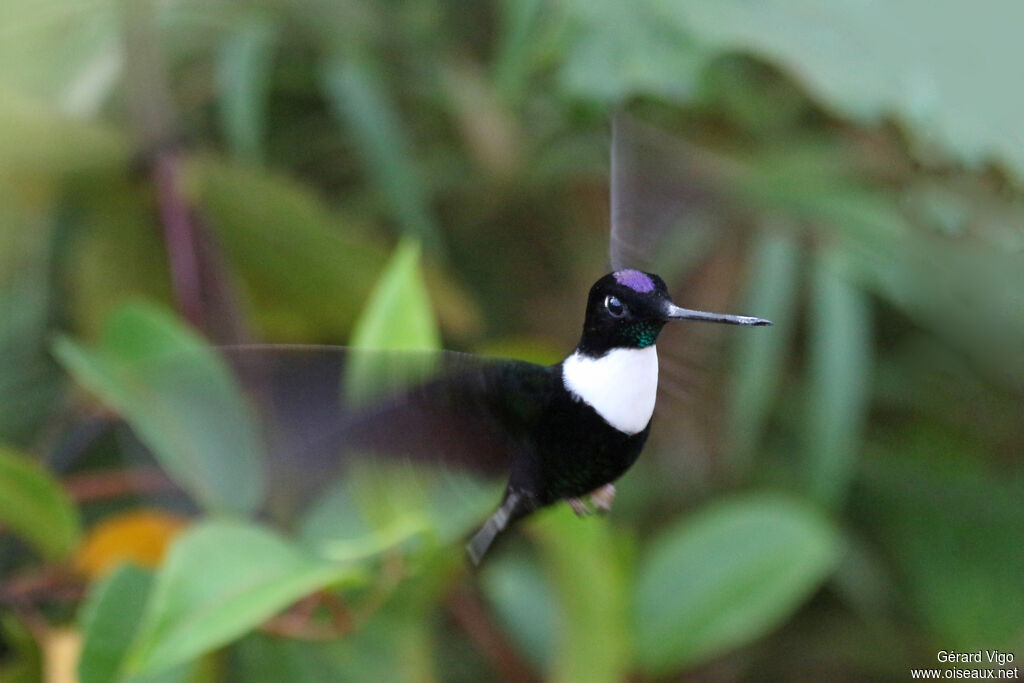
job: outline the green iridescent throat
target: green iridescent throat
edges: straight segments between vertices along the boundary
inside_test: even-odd
[[[661,329],[662,325],[654,322],[642,322],[630,326],[626,331],[626,336],[639,348],[646,348],[654,344]]]

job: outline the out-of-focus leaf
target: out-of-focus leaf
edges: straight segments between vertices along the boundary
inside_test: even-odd
[[[46,351],[49,333],[47,329],[57,307],[51,281],[54,231],[49,209],[33,206],[34,200],[24,196],[26,189],[0,182],[0,246],[0,406],[0,444],[25,445],[34,437],[39,426],[59,406],[59,393],[63,380],[58,367]]]
[[[799,252],[793,237],[785,233],[763,232],[754,246],[753,263],[743,309],[773,321],[773,327],[764,334],[743,334],[737,340],[737,362],[730,409],[729,450],[737,471],[741,472],[747,469],[782,380],[786,350],[792,335],[793,318],[797,308],[796,299],[798,278]]]
[[[367,557],[401,545],[430,551],[438,546],[458,546],[494,504],[498,493],[466,475],[452,471],[437,471],[393,463],[367,463],[350,470],[336,486],[328,490],[308,511],[301,526],[301,539],[323,556],[341,561]]]
[[[94,579],[105,574],[119,564],[130,562],[142,567],[152,569],[159,565],[169,545],[184,529],[188,521],[181,517],[155,510],[140,510],[136,509],[107,518],[90,529],[76,553],[75,564],[78,569]]]
[[[540,546],[541,557],[557,596],[558,622],[561,628],[556,637],[551,668],[551,681],[622,681],[631,662],[633,640],[629,629],[628,606],[630,544],[620,535],[613,533],[606,520],[596,518],[583,520],[576,517],[566,505],[541,514],[531,525]]]
[[[865,296],[849,279],[839,254],[830,250],[818,253],[814,263],[810,326],[810,387],[806,415],[806,477],[811,496],[823,504],[838,505],[844,497],[853,472],[869,401],[868,382],[871,369],[872,329],[869,306]]]
[[[98,101],[108,90],[119,66],[118,52],[119,42],[118,2],[111,0],[50,0],[42,3],[29,0],[8,0],[0,5],[0,24],[3,28],[3,37],[0,41],[0,79],[4,84],[57,104],[66,112],[81,115],[94,111]]]
[[[0,665],[0,679],[7,683],[36,683],[43,679],[41,656],[38,643],[31,632],[9,611],[0,612],[0,637],[6,649],[5,656]]]
[[[561,631],[556,608],[558,597],[537,565],[523,558],[508,556],[502,556],[487,560],[480,574],[481,585],[502,624],[519,648],[530,661],[539,668],[548,668],[553,658],[558,635]]]
[[[677,100],[686,100],[694,91],[699,73],[705,62],[705,52],[680,22],[666,22],[657,0],[643,0],[626,4],[608,0],[565,0],[562,4],[568,13],[572,41],[560,75],[565,88],[587,98],[615,102],[637,92]]]
[[[262,157],[272,62],[274,27],[270,21],[262,17],[253,17],[241,24],[225,41],[220,52],[218,82],[221,93],[219,101],[221,125],[233,154],[243,159],[259,161]]]
[[[693,665],[757,639],[781,624],[824,580],[839,558],[840,542],[836,529],[816,511],[796,501],[771,494],[751,494],[715,504],[663,531],[640,565],[634,618],[639,663],[651,673],[666,673],[683,667]]]
[[[971,458],[984,447],[973,441],[961,442],[955,434],[926,423],[903,422],[894,433],[877,437],[871,446],[854,514],[868,525],[889,556],[907,608],[943,647],[967,652],[980,647],[1008,651],[1019,645],[1024,626],[1024,586],[1018,578],[1024,574],[1024,548],[1016,539],[1024,538],[1024,513],[1019,502],[1024,479],[1019,467],[986,467]]]
[[[249,683],[278,683],[284,681],[299,683],[317,683],[339,679],[339,667],[337,661],[340,639],[330,642],[313,642],[298,639],[274,637],[257,632],[248,635],[240,641],[234,649],[234,655],[240,680]],[[359,681],[353,678],[348,680]]]
[[[54,110],[21,94],[0,87],[0,163],[7,171],[53,178],[65,173],[115,169],[123,168],[129,159],[130,149],[126,137],[103,125],[79,122],[63,117]]]
[[[661,2],[663,20],[673,27],[685,27],[703,42],[719,49],[757,54],[783,67],[827,107],[872,126],[895,113],[925,146],[939,144],[975,165],[993,157],[1011,165],[1019,176],[1024,175],[1024,146],[1012,133],[1019,128],[1019,112],[1024,109],[1024,91],[1006,85],[1018,81],[1017,65],[1024,61],[1024,50],[1016,30],[1024,21],[1024,6],[1012,0],[989,3],[983,13],[963,3],[938,4],[922,0],[881,5],[845,0],[811,8],[800,0],[786,0],[770,3],[751,3],[740,0],[705,0],[682,3]]]
[[[545,4],[542,0],[504,0],[499,3],[502,21],[500,23],[501,33],[493,70],[494,89],[508,102],[520,102],[534,63],[534,56],[537,51],[537,29],[541,19],[544,15],[543,9]]]
[[[270,532],[257,526],[236,522],[208,522],[195,526],[174,544],[164,564],[157,573],[139,632],[126,661],[126,671],[131,674],[152,675],[185,662],[237,638],[301,597],[331,584],[357,578],[360,572],[350,566],[327,562],[309,554]]]
[[[366,349],[388,349],[431,350],[440,348],[440,334],[427,291],[420,266],[420,247],[414,240],[403,240],[397,248],[374,288],[356,325],[351,338],[351,346]]]
[[[290,342],[324,336],[339,337],[347,333],[386,260],[386,249],[341,217],[334,215],[308,190],[289,179],[264,170],[228,165],[209,158],[196,158],[186,166],[187,189],[193,201],[210,216],[210,225],[233,267],[242,277],[252,298],[257,319],[272,337],[280,336]]]
[[[351,346],[358,349],[435,350],[440,348],[440,335],[419,264],[420,249],[417,242],[406,240],[401,242],[378,281],[353,331]],[[344,379],[344,395],[355,400],[366,400],[379,395],[390,386],[390,371],[386,356],[376,356],[372,354],[353,354]],[[425,373],[430,370],[429,365],[423,369]]]
[[[254,417],[234,377],[211,347],[165,311],[138,303],[121,307],[108,322],[101,344],[91,350],[66,338],[59,339],[54,348],[59,359],[76,380],[120,413],[150,448],[168,473],[208,510],[249,514],[261,504],[264,489],[261,441]]]
[[[429,207],[427,194],[415,168],[410,162],[412,146],[408,140],[398,112],[383,89],[384,80],[377,74],[372,73],[368,62],[357,59],[339,59],[326,64],[322,76],[324,92],[336,111],[351,129],[352,137],[366,164],[373,182],[378,186],[382,199],[394,214],[406,236],[416,239],[434,250],[440,247],[440,237]]]
[[[78,670],[81,683],[104,683],[121,679],[120,673],[124,657],[136,633],[152,583],[152,574],[129,564],[121,567],[93,586],[80,612],[80,623],[85,638]]]
[[[0,446],[0,524],[7,527],[30,543],[43,557],[53,560],[65,558],[76,546],[80,533],[80,523],[77,509],[61,487],[47,472],[36,464],[25,454]]]

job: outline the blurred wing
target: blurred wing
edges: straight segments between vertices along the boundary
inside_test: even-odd
[[[711,198],[711,186],[706,169],[702,168],[699,154],[692,146],[622,112],[617,112],[612,121],[610,192],[611,213],[610,262],[613,270],[632,268],[648,271],[665,271],[656,258],[685,215],[686,221],[697,220]]]
[[[441,464],[488,475],[506,474],[511,460],[528,445],[524,437],[538,412],[543,410],[550,385],[557,380],[555,369],[519,361],[501,360],[451,352],[415,352],[369,351],[339,347],[246,346],[222,349],[257,409],[267,444],[272,488],[293,499],[310,496],[351,461],[377,457]]]

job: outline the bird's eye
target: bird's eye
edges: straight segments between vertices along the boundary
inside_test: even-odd
[[[609,313],[614,317],[621,317],[625,314],[626,310],[625,306],[620,301],[617,297],[609,295],[605,299],[604,304]]]

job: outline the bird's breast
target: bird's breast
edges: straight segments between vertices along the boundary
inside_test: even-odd
[[[653,345],[642,349],[614,349],[597,358],[576,352],[564,361],[562,369],[564,387],[576,398],[588,404],[610,425],[621,432],[632,435],[641,432],[647,425],[652,415],[656,399],[658,376],[657,348]]]

